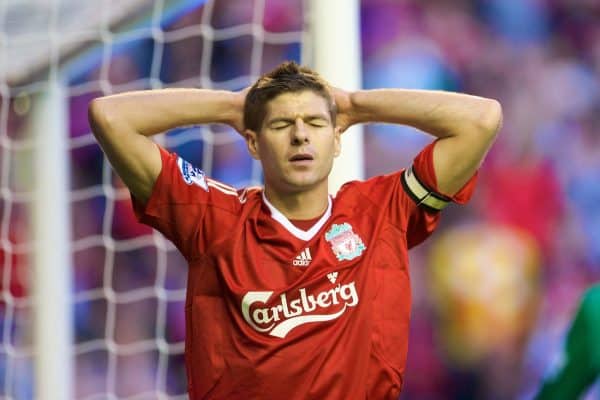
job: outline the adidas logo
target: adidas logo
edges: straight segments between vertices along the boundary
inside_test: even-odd
[[[309,248],[305,248],[293,261],[292,264],[295,266],[308,266],[312,260],[312,257]]]

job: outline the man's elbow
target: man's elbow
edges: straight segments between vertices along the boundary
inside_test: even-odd
[[[502,125],[503,115],[501,103],[496,100],[492,99],[485,99],[485,101],[479,122],[479,129],[488,136],[492,139],[498,134]]]
[[[94,98],[90,103],[88,107],[88,120],[93,133],[97,137],[102,136],[107,133],[110,129],[111,122],[111,115],[110,108],[105,98]]]

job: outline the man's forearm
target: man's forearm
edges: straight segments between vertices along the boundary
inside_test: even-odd
[[[125,124],[130,128],[145,136],[153,135],[180,126],[210,123],[223,123],[234,125],[241,117],[243,106],[243,99],[236,93],[232,92],[201,89],[164,89],[160,90],[134,91],[95,99],[90,110],[109,125],[115,124],[120,125]]]
[[[89,108],[89,121],[94,134],[113,167],[136,198],[143,202],[149,198],[154,184],[162,168],[161,156],[154,143],[146,137],[180,126],[208,123],[228,123],[237,128],[240,124],[243,107],[243,97],[240,93],[194,89],[167,89],[131,92],[99,98],[92,101]]]
[[[352,124],[374,122],[394,123],[412,126],[439,138],[433,152],[433,162],[438,192],[451,196],[458,192],[476,172],[493,142],[501,125],[502,113],[500,104],[494,100],[463,94],[439,91],[396,89],[381,89],[350,92],[336,91],[336,102],[339,111],[337,125],[343,131]]]
[[[399,89],[360,90],[350,94],[350,99],[353,116],[352,123],[380,122],[402,124],[412,126],[440,138],[473,132],[483,131],[492,133],[497,130],[501,113],[500,105],[494,100],[463,94],[438,91]]]

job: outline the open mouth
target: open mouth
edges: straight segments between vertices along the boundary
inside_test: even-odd
[[[294,162],[304,162],[311,161],[315,158],[310,154],[304,153],[299,153],[301,154],[296,154],[289,158],[289,161]]]

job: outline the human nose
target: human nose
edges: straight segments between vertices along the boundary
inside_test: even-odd
[[[308,143],[309,139],[307,130],[303,120],[301,118],[297,118],[294,123],[294,126],[292,132],[292,144],[299,144]]]

